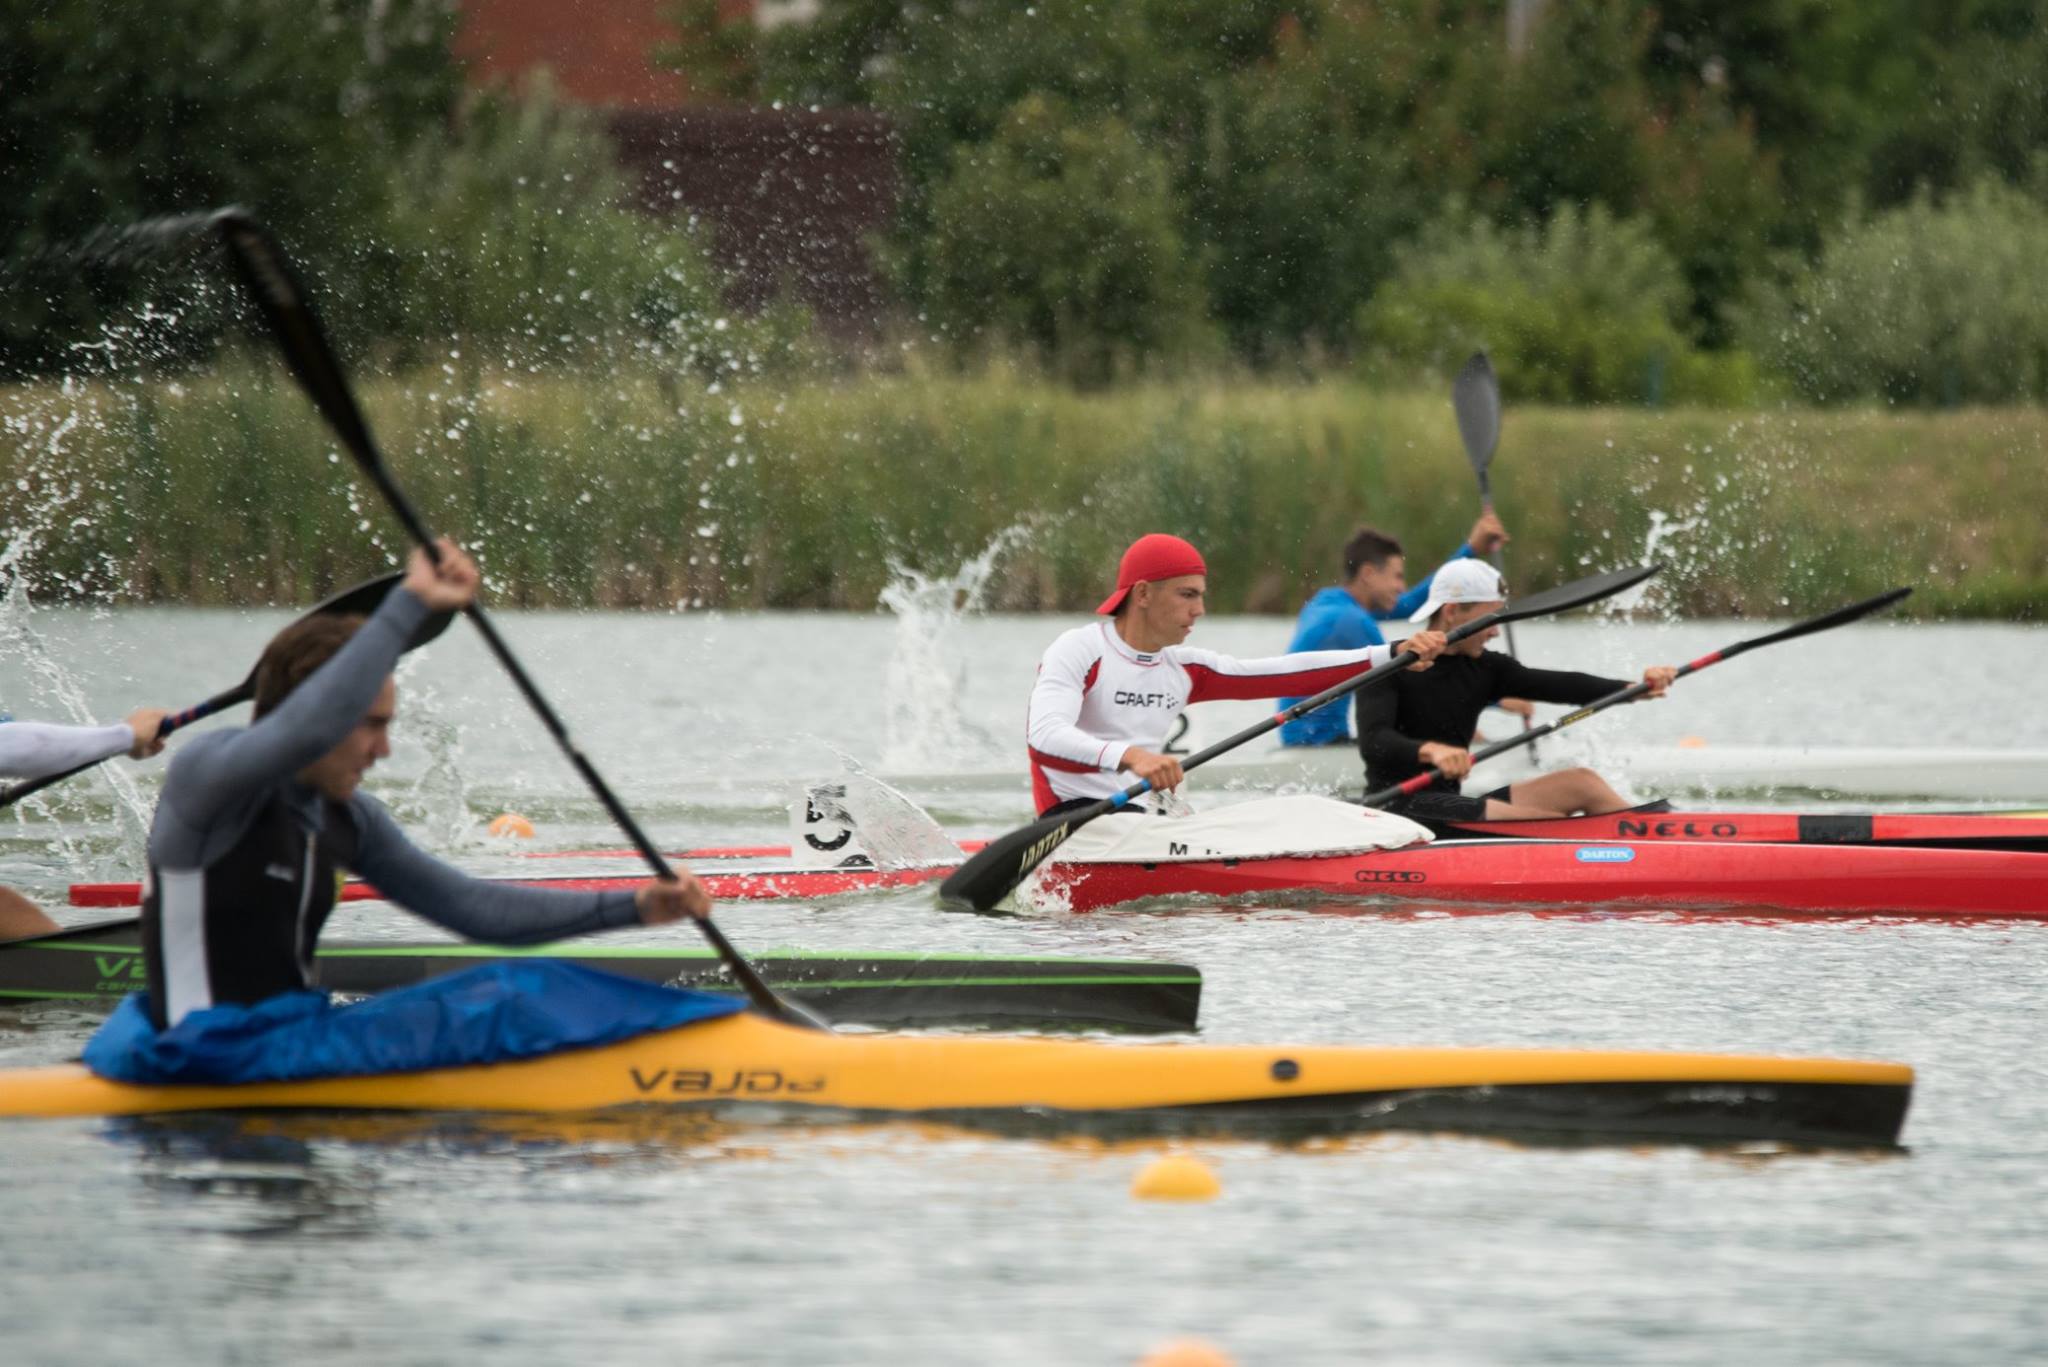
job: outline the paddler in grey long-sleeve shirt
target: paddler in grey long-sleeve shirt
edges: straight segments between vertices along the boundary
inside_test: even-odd
[[[430,612],[462,610],[475,596],[479,576],[472,559],[444,539],[440,564],[416,550],[403,581],[369,618],[319,615],[288,627],[267,646],[256,673],[255,720],[249,728],[217,731],[188,742],[169,767],[149,841],[150,867],[142,918],[151,1010],[160,1029],[217,1002],[251,1004],[284,991],[308,987],[317,937],[336,900],[339,868],[359,873],[390,900],[461,935],[500,944],[531,944],[591,931],[709,914],[710,898],[694,875],[646,882],[632,892],[582,893],[497,884],[470,877],[413,847],[382,803],[358,790],[364,773],[390,752],[389,729],[397,709],[392,669],[419,624]]]

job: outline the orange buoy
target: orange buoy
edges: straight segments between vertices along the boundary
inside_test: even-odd
[[[1132,1194],[1140,1199],[1190,1201],[1212,1200],[1221,1193],[1221,1185],[1214,1172],[1199,1159],[1187,1154],[1168,1154],[1155,1160],[1141,1170],[1133,1181]]]
[[[490,836],[511,839],[530,839],[534,837],[535,830],[531,822],[521,814],[507,812],[499,815],[490,822],[487,829]]]
[[[1233,1360],[1221,1350],[1201,1339],[1182,1338],[1160,1345],[1140,1360],[1139,1367],[1234,1367]]]

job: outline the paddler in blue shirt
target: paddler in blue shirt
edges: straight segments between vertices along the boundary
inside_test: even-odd
[[[1405,555],[1398,539],[1371,528],[1360,528],[1345,545],[1343,556],[1346,583],[1319,590],[1303,607],[1288,651],[1353,650],[1386,643],[1378,622],[1408,618],[1426,599],[1435,573],[1410,588],[1405,583]],[[1349,723],[1350,699],[1341,699],[1284,724],[1279,732],[1282,745],[1303,747],[1352,744]],[[1498,518],[1489,508],[1474,523],[1466,541],[1445,564],[1469,557],[1490,555],[1510,538]],[[1284,710],[1300,698],[1283,698],[1278,705]]]
[[[171,764],[151,831],[142,925],[151,1017],[158,1030],[217,1003],[250,1005],[311,984],[314,946],[337,897],[337,870],[346,868],[369,880],[384,897],[460,935],[497,944],[531,944],[596,930],[706,916],[712,903],[699,880],[684,871],[676,880],[651,880],[630,891],[591,893],[512,886],[475,879],[421,852],[406,839],[383,804],[358,789],[367,770],[390,753],[389,730],[397,710],[392,668],[429,613],[459,611],[473,600],[480,579],[473,560],[443,539],[439,563],[415,550],[404,579],[369,618],[320,614],[293,624],[270,642],[257,666],[252,726],[211,732],[186,744]]]

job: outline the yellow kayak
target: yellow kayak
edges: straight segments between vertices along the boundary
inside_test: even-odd
[[[141,1086],[107,1081],[74,1064],[0,1072],[0,1116],[90,1116],[221,1110],[324,1109],[435,1112],[585,1113],[622,1107],[749,1108],[838,1117],[915,1116],[1039,1131],[1251,1133],[1283,1137],[1386,1128],[1717,1141],[1756,1139],[1805,1144],[1894,1146],[1910,1099],[1913,1070],[1896,1063],[1649,1052],[1180,1044],[1131,1045],[1021,1037],[825,1034],[742,1013],[611,1044],[515,1062],[409,1073],[221,1086]]]

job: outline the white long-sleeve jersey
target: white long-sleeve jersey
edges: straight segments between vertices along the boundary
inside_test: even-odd
[[[1323,651],[1247,660],[1179,644],[1154,653],[1136,652],[1103,620],[1062,633],[1043,655],[1029,705],[1027,739],[1035,803],[1041,813],[1066,800],[1108,798],[1130,784],[1117,772],[1130,746],[1160,752],[1176,716],[1186,705],[1210,699],[1251,699],[1312,695],[1391,659],[1395,648],[1382,645],[1347,651]]]
[[[10,721],[0,724],[0,776],[24,780],[40,778],[126,752],[136,744],[135,734],[125,722],[96,727]]]

